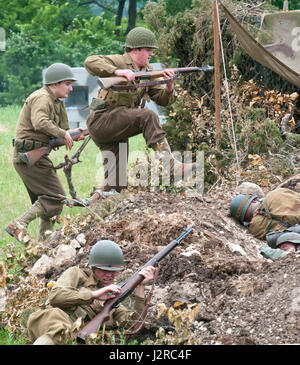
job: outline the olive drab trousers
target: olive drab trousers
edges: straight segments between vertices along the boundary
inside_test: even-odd
[[[38,338],[46,334],[51,338],[55,345],[60,345],[70,343],[76,339],[76,327],[69,316],[62,310],[58,308],[49,308],[36,311],[30,316],[27,323],[29,337],[32,343]]]
[[[46,214],[41,218],[50,218],[59,215],[63,208],[63,201],[66,195],[65,191],[59,179],[51,161],[48,157],[44,157],[33,166],[29,167],[24,163],[18,161],[17,156],[17,152],[15,149],[13,163],[15,169],[21,178],[29,194],[32,204],[38,199]]]
[[[87,121],[87,125],[91,137],[95,143],[100,149],[103,156],[105,171],[105,182],[103,189],[107,191],[113,189],[120,191],[127,186],[127,171],[128,149],[128,139],[142,133],[148,147],[152,147],[156,144],[162,142],[167,135],[160,126],[159,119],[155,113],[148,109],[130,108],[126,106],[114,106],[99,110],[91,111]],[[115,157],[110,159],[110,154]],[[126,156],[123,155],[126,151]]]

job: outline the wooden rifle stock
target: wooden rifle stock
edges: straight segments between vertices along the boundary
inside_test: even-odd
[[[98,83],[102,89],[107,89],[116,85],[128,84],[128,80],[124,77],[123,77],[115,76],[117,77],[98,78]],[[160,70],[140,71],[135,71],[135,79],[138,80],[151,80],[159,78],[163,76],[164,74],[165,69]],[[197,72],[213,70],[213,66],[206,66],[204,67],[190,67],[174,68],[170,68],[171,71],[172,69],[175,73],[196,72]],[[143,86],[142,83],[141,86]]]
[[[30,167],[32,166],[44,156],[49,154],[53,148],[58,147],[65,145],[64,139],[60,138],[52,138],[47,146],[41,147],[24,153],[24,155],[26,159],[26,164]],[[89,133],[88,129],[83,129],[85,130],[71,132],[70,135],[74,141],[75,140],[76,140],[78,136],[83,135],[85,136],[89,134]]]
[[[115,298],[108,299],[104,304],[103,310],[99,313],[89,322],[80,330],[77,336],[77,341],[84,344],[87,336],[98,331],[101,326],[105,321],[109,319],[109,314],[112,309],[117,307],[127,296],[131,294],[136,287],[143,281],[144,277],[138,273],[143,269],[148,266],[155,266],[177,246],[193,229],[192,227],[189,228],[185,228],[183,233],[177,238],[169,243],[166,247],[159,252],[143,266],[136,272],[125,282],[121,286],[121,293]]]

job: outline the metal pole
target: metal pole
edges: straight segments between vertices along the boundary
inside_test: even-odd
[[[213,19],[214,41],[214,80],[215,86],[214,84],[215,96],[215,110],[216,132],[216,144],[217,150],[219,150],[221,139],[221,116],[220,109],[221,97],[220,74],[220,49],[219,30],[218,7],[217,0],[213,0]]]

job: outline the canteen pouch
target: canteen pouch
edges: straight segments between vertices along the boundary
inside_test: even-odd
[[[108,107],[108,104],[103,100],[95,98],[93,98],[91,103],[90,105],[90,109],[95,110],[99,110],[104,109]]]

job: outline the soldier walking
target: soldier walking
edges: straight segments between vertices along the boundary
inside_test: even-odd
[[[45,85],[31,94],[26,100],[19,117],[13,142],[14,147],[13,162],[14,167],[21,178],[28,192],[32,205],[26,212],[8,224],[6,230],[10,235],[22,242],[22,238],[27,234],[27,228],[30,222],[38,217],[40,218],[39,239],[43,239],[45,231],[52,228],[51,218],[59,216],[63,208],[63,201],[66,195],[63,187],[58,178],[52,163],[47,155],[42,158],[32,166],[27,166],[24,157],[24,153],[48,145],[50,138],[57,137],[63,139],[67,149],[71,149],[73,145],[73,140],[70,135],[68,119],[64,104],[61,98],[66,98],[72,90],[72,82],[76,81],[71,69],[68,65],[61,63],[54,63],[46,70],[45,77]],[[82,135],[77,138],[82,140]]]

